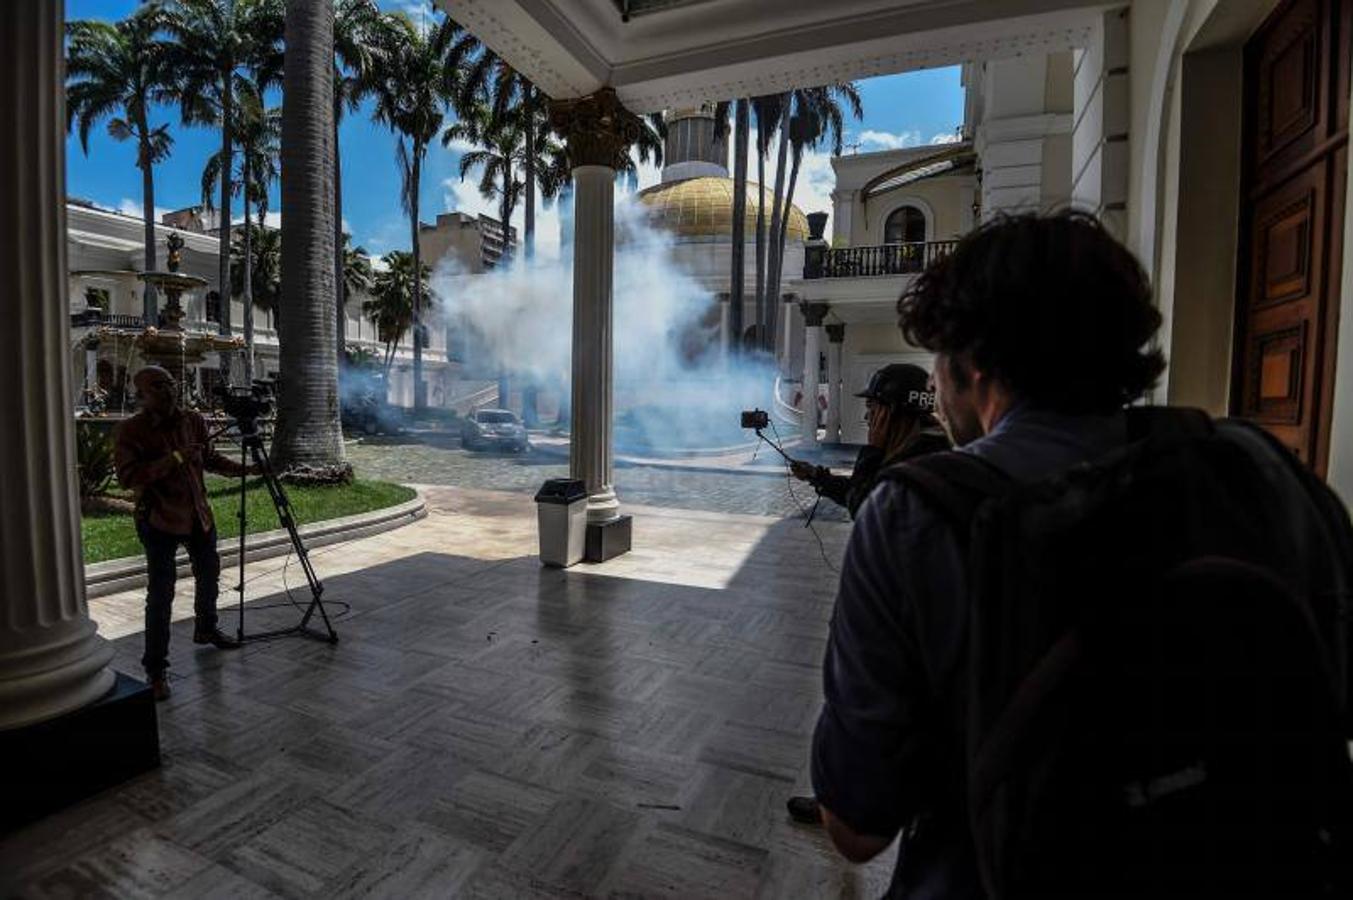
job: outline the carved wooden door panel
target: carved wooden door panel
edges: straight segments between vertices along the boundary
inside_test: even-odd
[[[1348,108],[1349,14],[1353,0],[1291,0],[1282,4],[1247,43],[1245,75],[1244,214],[1239,261],[1233,411],[1264,426],[1322,474],[1327,460],[1342,249]]]

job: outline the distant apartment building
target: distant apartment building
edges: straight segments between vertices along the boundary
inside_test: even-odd
[[[422,259],[435,273],[445,268],[456,274],[481,274],[491,271],[511,258],[517,248],[517,232],[515,227],[504,228],[500,221],[482,214],[477,216],[455,211],[439,214],[434,225],[420,223],[419,238]],[[496,377],[496,369],[485,355],[476,351],[482,344],[472,322],[453,314],[446,317],[445,340],[449,359],[462,364],[462,374],[471,377]]]
[[[472,216],[461,211],[438,214],[435,225],[420,223],[419,238],[422,259],[435,270],[446,260],[452,260],[460,273],[477,274],[494,269],[505,257],[510,259],[517,245],[517,230],[512,226],[505,231],[502,222],[484,215]]]

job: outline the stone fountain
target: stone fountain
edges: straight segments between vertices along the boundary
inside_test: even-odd
[[[188,331],[182,326],[186,313],[181,303],[183,293],[200,289],[208,284],[207,279],[179,272],[184,239],[174,231],[166,241],[168,252],[165,271],[143,272],[136,277],[152,286],[167,299],[158,324],[149,323],[133,341],[147,362],[162,366],[173,374],[180,388],[180,402],[186,405],[188,401],[188,368],[203,363],[206,353],[239,351],[243,346],[243,338],[222,336],[208,331]]]

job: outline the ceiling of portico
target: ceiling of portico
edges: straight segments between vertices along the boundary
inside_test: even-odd
[[[435,0],[438,5],[554,98],[580,97],[609,84],[632,111],[643,112],[964,62],[1073,48],[1085,44],[1095,12],[1120,4],[1081,0],[766,0],[648,0],[625,21],[618,0]]]

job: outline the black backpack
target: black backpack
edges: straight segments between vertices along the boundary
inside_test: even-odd
[[[1130,409],[1128,444],[1106,458],[1040,483],[1016,485],[976,456],[954,452],[926,456],[889,469],[885,477],[902,480],[967,534],[969,558],[969,659],[961,741],[966,743],[963,790],[982,881],[990,900],[1054,897],[1353,897],[1353,772],[1346,740],[1352,730],[1347,714],[1350,586],[1353,582],[1353,530],[1338,498],[1260,430],[1186,409]]]

